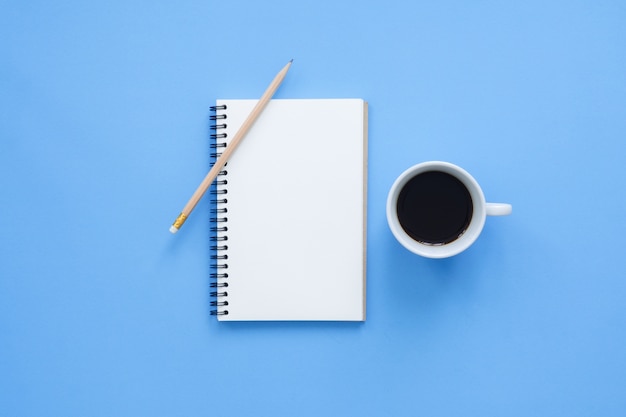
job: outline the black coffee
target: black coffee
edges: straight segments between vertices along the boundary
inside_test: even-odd
[[[400,224],[407,234],[417,241],[434,245],[450,243],[459,237],[466,230],[470,223],[473,211],[473,203],[470,193],[460,180],[449,174],[439,171],[427,171],[412,178],[401,190],[397,202],[397,214]]]

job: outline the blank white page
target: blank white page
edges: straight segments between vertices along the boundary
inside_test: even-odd
[[[367,138],[367,103],[359,99],[286,99],[271,101],[232,155],[225,169],[227,184],[217,187],[228,191],[219,198],[227,198],[227,213],[226,232],[220,232],[219,236],[227,236],[227,249],[219,253],[229,258],[219,261],[227,264],[228,278],[217,279],[219,283],[228,283],[227,296],[217,299],[229,303],[217,309],[228,314],[218,316],[219,320],[326,320],[365,321]],[[257,101],[253,100],[218,100],[217,105],[227,105],[227,110],[218,110],[217,115],[224,114],[228,117],[217,124],[226,123],[227,127],[216,132],[228,134],[226,141],[231,140]]]

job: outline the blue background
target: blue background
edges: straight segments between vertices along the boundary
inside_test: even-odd
[[[0,414],[4,416],[359,415],[429,416],[626,415],[626,263],[624,253],[626,229],[626,3],[618,1],[457,1],[419,2],[263,1],[0,1]],[[279,69],[292,57],[295,61],[276,98],[361,97],[370,103],[367,321],[363,323],[217,323],[209,314],[209,206],[205,199],[176,237],[167,230],[208,169],[208,108],[218,98],[258,98]],[[462,255],[446,260],[428,260],[411,255],[392,238],[384,214],[387,191],[398,174],[413,164],[435,158],[459,164],[475,176],[490,201],[513,203],[513,216],[489,219],[478,242]]]

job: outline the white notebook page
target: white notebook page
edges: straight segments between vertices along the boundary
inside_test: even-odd
[[[365,282],[367,147],[367,103],[358,99],[316,99],[294,100],[271,100],[232,156],[227,165],[226,185],[218,186],[229,193],[219,197],[227,198],[227,232],[219,233],[228,237],[226,255],[228,278],[218,280],[227,283],[228,305],[219,307],[218,311],[228,310],[228,314],[218,316],[219,320],[334,320],[357,321],[365,320]],[[227,123],[227,128],[218,130],[232,138],[255,104],[257,100],[217,100],[218,105],[226,105],[227,109],[216,113],[228,115],[217,123]]]

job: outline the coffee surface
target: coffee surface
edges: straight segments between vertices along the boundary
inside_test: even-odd
[[[470,193],[460,180],[449,174],[439,171],[427,171],[416,176],[407,182],[400,192],[397,202],[397,213],[400,224],[407,234],[417,241],[422,243],[436,245],[449,243],[457,239],[467,228],[470,224],[473,212],[473,203]]]

